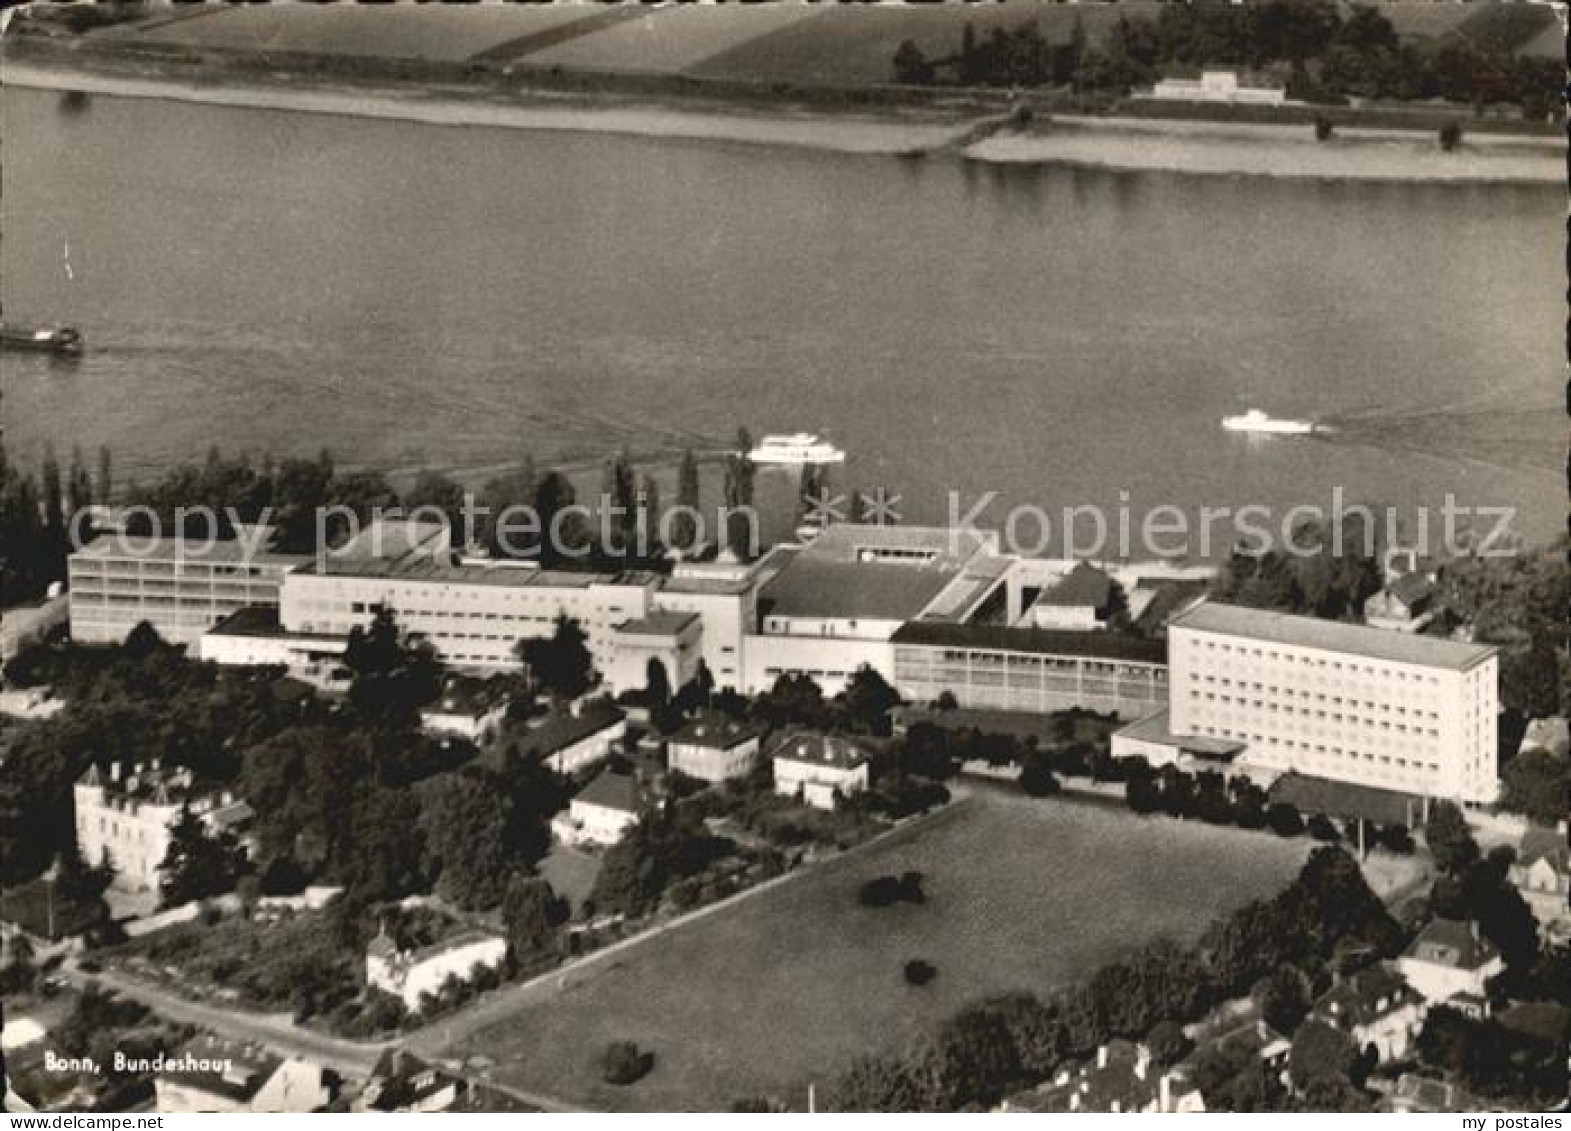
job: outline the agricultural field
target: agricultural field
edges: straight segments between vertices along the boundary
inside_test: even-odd
[[[316,52],[326,54],[445,61],[461,61],[517,39],[558,31],[596,14],[595,7],[572,5],[472,5],[458,12],[440,4],[401,4],[393,6],[348,4],[320,5],[291,3],[228,8],[210,7],[190,16],[125,25],[101,34],[138,37],[148,41],[235,50]]]
[[[1014,990],[1042,990],[1081,977],[1157,935],[1193,939],[1221,912],[1284,887],[1305,857],[1306,842],[1164,819],[1142,819],[1114,809],[980,788],[954,806],[877,844],[646,940],[545,988],[540,998],[460,1041],[448,1054],[490,1058],[497,1082],[602,1110],[724,1110],[736,1098],[768,1092],[801,1107],[809,1081],[826,1085],[851,1056],[905,1044],[979,996]],[[655,1054],[654,1071],[630,1087],[603,1083],[595,1058],[613,1040],[631,1040]],[[925,903],[874,909],[862,906],[857,895],[866,880],[913,870],[922,872]],[[919,989],[905,984],[902,966],[916,957],[937,967],[937,978]]]
[[[559,67],[569,70],[684,75],[704,60],[797,24],[814,20],[818,9],[796,4],[751,7],[694,5],[654,9],[595,33],[531,53],[519,62],[529,68]]]

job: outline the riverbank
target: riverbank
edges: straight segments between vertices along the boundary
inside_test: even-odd
[[[451,85],[302,82],[297,75],[280,73],[273,82],[250,75],[241,80],[179,79],[146,72],[120,73],[99,65],[83,68],[7,61],[7,86],[112,97],[161,99],[201,104],[416,122],[437,125],[618,134],[644,137],[794,147],[853,154],[921,156],[954,152],[976,162],[1341,180],[1555,184],[1566,180],[1566,147],[1563,138],[1471,133],[1454,152],[1443,152],[1430,131],[1348,127],[1326,141],[1315,141],[1311,128],[1293,125],[1055,115],[1030,132],[998,128],[1001,119],[979,107],[885,107],[873,112],[733,104],[712,98],[658,100],[541,90],[500,94]]]
[[[1056,164],[1126,170],[1157,169],[1183,173],[1347,180],[1560,184],[1566,181],[1566,145],[1561,139],[1495,134],[1468,135],[1453,152],[1442,151],[1435,133],[1385,128],[1344,128],[1325,141],[1316,140],[1310,128],[1279,124],[1255,124],[1124,118],[1057,116],[1036,132],[998,134],[965,149],[969,158],[1002,163]]]

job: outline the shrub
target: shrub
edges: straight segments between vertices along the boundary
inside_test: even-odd
[[[1335,129],[1334,123],[1328,118],[1322,115],[1317,115],[1314,120],[1314,131],[1317,141],[1327,141],[1334,135]]]
[[[1034,797],[1045,797],[1058,794],[1062,788],[1043,758],[1035,757],[1027,760],[1019,779],[1019,783],[1023,791]]]
[[[1438,136],[1440,145],[1443,151],[1449,152],[1453,151],[1460,145],[1463,135],[1463,130],[1460,123],[1454,120],[1446,122],[1440,129]]]
[[[1304,831],[1303,821],[1296,807],[1290,803],[1278,802],[1271,805],[1267,813],[1267,824],[1272,831],[1283,837],[1290,837],[1298,835]]]
[[[859,892],[859,902],[865,907],[886,907],[899,903],[922,904],[925,900],[925,894],[922,889],[922,873],[915,871],[909,871],[897,877],[892,875],[880,876],[863,884]]]
[[[903,976],[907,984],[918,987],[924,986],[930,983],[937,975],[937,968],[923,959],[912,959],[905,963],[903,969]]]
[[[642,1049],[633,1041],[613,1041],[606,1046],[601,1058],[602,1079],[615,1086],[628,1086],[647,1075],[654,1065],[654,1053]]]

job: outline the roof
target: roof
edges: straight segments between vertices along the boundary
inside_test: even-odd
[[[1424,573],[1410,572],[1402,575],[1388,585],[1385,589],[1389,594],[1410,607],[1419,601],[1433,595],[1435,588],[1434,584]]]
[[[1566,718],[1558,716],[1533,719],[1528,723],[1518,750],[1525,750],[1538,748],[1563,757],[1571,750],[1571,731]]]
[[[1111,577],[1100,569],[1084,561],[1080,561],[1054,585],[1040,595],[1036,604],[1057,607],[1090,607],[1099,610],[1106,607],[1111,599],[1113,584]]]
[[[1161,1071],[1151,1061],[1145,1050],[1126,1040],[1115,1039],[1099,1050],[1097,1058],[1061,1070],[1050,1083],[1039,1087],[1035,1092],[1009,1098],[1010,1109],[1045,1112],[1067,1112],[1072,1110],[1106,1113],[1117,1109],[1122,1112],[1138,1111],[1157,1099]]]
[[[461,1078],[441,1071],[413,1054],[401,1049],[388,1049],[378,1060],[371,1074],[372,1079],[379,1087],[375,1098],[365,1106],[374,1111],[389,1112],[412,1106],[450,1086],[457,1087],[462,1084]]]
[[[92,560],[120,558],[162,562],[187,561],[220,564],[268,564],[282,566],[308,562],[311,555],[276,553],[266,548],[271,536],[256,540],[239,538],[220,540],[129,536],[117,534],[102,534],[72,554],[73,558]]]
[[[601,773],[573,799],[573,804],[581,804],[636,814],[640,814],[648,808],[648,799],[640,783],[631,775],[608,770]]]
[[[1536,825],[1529,825],[1518,847],[1517,862],[1519,866],[1529,866],[1541,859],[1546,861],[1558,872],[1571,872],[1571,847],[1568,847],[1566,835],[1560,831]]]
[[[547,757],[624,721],[626,717],[623,711],[602,701],[584,706],[579,714],[557,714],[528,732],[520,743],[520,752]]]
[[[953,568],[924,564],[822,560],[803,553],[764,586],[760,599],[762,614],[768,616],[906,621],[919,616],[957,574]]]
[[[683,612],[655,611],[641,617],[631,619],[616,626],[615,631],[620,634],[659,636],[677,636],[693,623],[699,619],[697,612]]]
[[[246,606],[232,612],[206,631],[208,635],[323,640],[336,639],[331,633],[304,633],[282,627],[277,606]]]
[[[1295,771],[1288,771],[1276,780],[1269,789],[1270,801],[1290,803],[1302,811],[1322,813],[1332,817],[1357,818],[1385,825],[1411,825],[1415,815],[1421,812],[1425,800],[1417,795],[1365,785],[1311,776]]]
[[[1165,707],[1120,729],[1116,734],[1126,739],[1149,742],[1176,748],[1181,752],[1207,758],[1225,758],[1236,754],[1248,745],[1243,742],[1198,735],[1176,735],[1170,728],[1169,709]]]
[[[1423,1000],[1398,973],[1385,963],[1380,963],[1355,973],[1333,986],[1315,1002],[1314,1013],[1323,1020],[1344,1029],[1365,1025],[1399,1009]]]
[[[1168,626],[1262,641],[1424,667],[1468,670],[1498,651],[1493,647],[1409,633],[1399,633],[1365,626],[1205,601],[1173,617]]]
[[[810,732],[795,732],[785,736],[772,747],[771,758],[844,769],[853,769],[867,762],[870,756],[869,751],[858,743],[844,737]]]
[[[992,539],[991,534],[968,527],[945,527],[836,523],[824,529],[802,552],[802,556],[824,561],[856,562],[865,560],[867,555],[880,553],[929,555],[952,568],[958,566],[984,548]]]
[[[211,1034],[203,1033],[195,1037],[165,1063],[170,1066],[159,1072],[158,1077],[241,1103],[249,1102],[278,1069],[283,1060],[256,1045],[223,1039]],[[215,1070],[214,1065],[226,1066]]]
[[[974,624],[956,624],[912,620],[897,630],[892,639],[894,643],[940,647],[1072,656],[1147,664],[1166,665],[1167,645],[1164,641],[1112,632],[1080,632]]]
[[[438,699],[424,708],[421,715],[461,715],[473,718],[482,717],[506,703],[509,697],[507,677],[480,678],[458,674],[450,674],[446,679]]]
[[[760,730],[751,723],[736,720],[724,715],[710,714],[691,720],[669,739],[674,744],[711,747],[719,749],[729,749],[758,736]]]
[[[1404,952],[1404,958],[1460,969],[1477,970],[1498,956],[1498,952],[1493,945],[1475,934],[1474,927],[1468,923],[1437,917],[1423,929]]]

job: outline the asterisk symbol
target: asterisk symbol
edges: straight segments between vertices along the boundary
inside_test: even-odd
[[[897,508],[902,500],[902,496],[879,487],[863,502],[862,521],[878,525],[899,525],[902,516]]]
[[[805,524],[826,527],[837,522],[845,522],[848,516],[846,511],[847,499],[845,495],[827,495],[810,492],[802,497],[805,505],[803,519]]]

